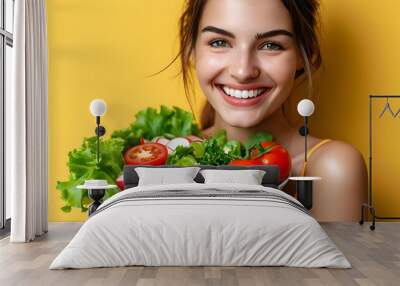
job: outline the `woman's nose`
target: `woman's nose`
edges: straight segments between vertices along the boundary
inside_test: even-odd
[[[250,54],[246,52],[243,52],[243,53],[239,55],[235,55],[235,56],[232,63],[230,67],[230,72],[231,76],[239,82],[246,82],[253,79],[257,78],[260,74],[260,69],[255,58]]]

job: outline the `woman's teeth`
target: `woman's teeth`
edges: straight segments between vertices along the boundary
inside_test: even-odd
[[[247,98],[253,98],[259,95],[264,92],[267,88],[264,88],[252,90],[237,90],[224,86],[222,88],[226,94],[233,97],[242,99],[242,98],[246,99]]]

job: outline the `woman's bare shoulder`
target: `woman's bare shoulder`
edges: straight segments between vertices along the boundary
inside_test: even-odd
[[[332,177],[330,176],[338,177],[356,175],[356,173],[365,173],[365,161],[360,151],[351,144],[338,140],[332,140],[327,143],[319,147],[312,155],[309,160],[307,167],[309,172],[318,175]]]
[[[352,157],[357,158],[362,157],[362,156],[359,150],[352,145],[343,141],[337,140],[329,140],[327,143],[318,148],[318,149],[322,151],[323,149],[323,152],[319,152],[319,157],[335,157],[339,156],[340,157],[344,157],[348,159]],[[324,139],[320,139],[316,138],[320,143]]]

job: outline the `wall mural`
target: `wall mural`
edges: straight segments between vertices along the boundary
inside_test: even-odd
[[[62,210],[70,213],[73,207],[86,211],[91,201],[85,190],[78,190],[77,186],[90,179],[103,179],[111,183],[115,182],[123,190],[121,175],[124,164],[173,165],[255,165],[270,164],[279,166],[281,183],[290,176],[323,178],[321,182],[316,183],[315,204],[312,210],[314,217],[323,221],[359,220],[361,204],[366,201],[367,189],[367,175],[365,162],[360,152],[351,144],[331,138],[319,138],[308,133],[308,128],[290,125],[285,104],[293,100],[294,89],[305,82],[307,86],[307,93],[304,97],[313,98],[313,73],[321,68],[322,56],[318,34],[318,7],[299,9],[286,6],[293,5],[283,1],[280,5],[273,5],[268,1],[261,1],[256,5],[249,5],[244,1],[229,7],[229,1],[197,1],[186,2],[178,21],[179,50],[174,59],[167,67],[179,60],[186,98],[191,99],[192,84],[196,78],[206,102],[198,123],[194,119],[192,113],[175,107],[146,108],[137,113],[134,122],[124,130],[113,130],[110,138],[100,140],[100,159],[97,163],[97,144],[96,137],[85,138],[81,147],[70,151],[68,157],[69,179],[56,184],[64,203]],[[115,84],[131,73],[132,65],[126,65],[125,70],[117,66]],[[159,89],[157,96],[166,103],[174,96]],[[126,54],[133,55],[141,45],[139,39]],[[133,85],[129,78],[127,85],[139,86],[145,79],[139,76]],[[331,128],[330,118],[321,116],[325,128]],[[106,199],[119,191],[116,188],[107,190]],[[150,102],[139,106],[155,106],[155,95]],[[341,120],[348,117],[335,115],[335,124]],[[124,94],[136,94],[137,90],[129,91],[122,89]],[[125,108],[131,101],[122,101]],[[100,71],[104,68],[100,66],[92,70]],[[309,145],[304,144],[306,133]],[[157,42],[155,55],[160,50]],[[125,58],[120,58],[119,63],[125,62]],[[292,193],[288,184],[287,192]],[[145,92],[149,86],[140,91]],[[97,77],[94,86],[98,83]]]

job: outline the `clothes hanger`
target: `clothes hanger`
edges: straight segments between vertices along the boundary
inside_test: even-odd
[[[398,110],[394,115],[395,119],[400,113],[400,107]]]
[[[384,115],[387,110],[391,113],[392,117],[394,117],[394,118],[399,114],[400,110],[400,108],[396,113],[396,114],[393,112],[390,106],[389,100],[390,99],[386,98],[387,101],[386,102],[384,108],[381,113],[379,117],[380,118]]]

